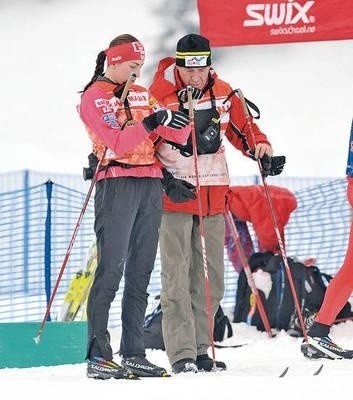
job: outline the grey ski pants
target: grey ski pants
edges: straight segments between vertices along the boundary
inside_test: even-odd
[[[167,355],[171,364],[183,358],[191,358],[195,360],[198,354],[206,354],[211,342],[210,337],[205,294],[205,276],[201,249],[199,217],[186,213],[172,212],[163,212],[160,234],[160,248],[162,269],[161,280],[162,285],[161,296],[161,304],[163,313],[162,326]],[[204,218],[205,236],[205,244],[206,248],[212,312],[212,322],[224,293],[224,244],[225,224],[223,215],[217,215]]]

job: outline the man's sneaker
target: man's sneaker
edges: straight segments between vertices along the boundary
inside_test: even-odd
[[[119,365],[113,361],[106,360],[100,357],[95,357],[91,360],[88,360],[87,367],[87,377],[97,379],[108,379],[112,378],[119,379],[140,379],[135,375],[128,369]]]
[[[301,351],[305,357],[312,359],[316,359],[325,358],[333,360],[334,359],[353,359],[353,350],[347,350],[343,349],[337,345],[331,340],[329,336],[321,337],[312,337],[308,336],[308,342],[304,342],[301,346]]]
[[[151,363],[144,357],[140,356],[136,356],[134,357],[122,358],[122,366],[130,370],[134,374],[139,377],[171,377],[166,370]]]
[[[213,359],[212,359],[206,354],[202,354],[204,355],[198,355],[196,360],[196,364],[199,370],[202,371],[209,372],[213,370],[214,366]],[[224,362],[220,361],[215,361],[215,366],[217,370],[226,370],[226,365]]]
[[[198,368],[194,360],[190,358],[185,358],[175,362],[172,366],[172,370],[174,374],[185,373],[190,373],[188,372],[196,373],[198,372]]]

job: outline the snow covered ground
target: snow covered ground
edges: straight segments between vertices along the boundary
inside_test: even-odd
[[[144,378],[138,381],[113,380],[101,381],[87,379],[85,375],[85,364],[69,365],[23,369],[0,369],[0,385],[2,396],[7,393],[14,399],[22,399],[26,398],[39,400],[72,399],[149,399],[153,400],[182,399],[188,400],[195,398],[204,400],[219,399],[237,399],[241,396],[251,399],[281,399],[285,400],[300,399],[329,399],[352,391],[351,381],[353,370],[353,360],[306,360],[299,350],[302,339],[292,338],[282,331],[274,338],[269,338],[266,333],[262,333],[244,323],[233,324],[235,335],[221,343],[221,345],[247,343],[243,348],[216,349],[216,358],[225,361],[229,369],[221,372],[175,375],[170,378]],[[353,348],[353,322],[349,321],[334,326],[331,330],[331,337],[345,348]],[[146,353],[151,361],[170,369],[165,352],[158,350],[150,350]],[[119,331],[112,331],[113,344],[118,343]],[[285,378],[278,378],[286,366],[291,366]],[[325,365],[319,376],[312,376],[321,364]]]

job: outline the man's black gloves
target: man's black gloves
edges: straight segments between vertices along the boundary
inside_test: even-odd
[[[185,88],[181,90],[180,90],[177,95],[180,102],[182,103],[186,103],[188,100],[188,96],[187,89]],[[202,98],[203,94],[202,90],[198,89],[199,88],[192,87],[192,99],[194,100],[198,100]]]
[[[158,111],[143,119],[143,123],[146,129],[150,132],[157,128],[158,125],[168,126],[174,129],[180,129],[186,127],[189,123],[189,119],[188,115],[184,114],[183,112],[170,110],[168,109],[164,109]]]
[[[279,175],[283,170],[286,161],[285,156],[274,156],[270,157],[266,153],[260,160],[262,168],[262,174],[264,177],[271,176]]]
[[[263,176],[266,177],[270,175],[272,160],[271,161],[271,156],[264,154],[262,158],[260,159],[261,167],[261,171]]]
[[[286,160],[285,156],[272,156],[271,165],[270,175],[273,176],[281,174],[282,171],[286,162]]]
[[[163,177],[161,180],[165,192],[170,199],[171,200],[176,203],[182,203],[191,200],[196,199],[195,191],[196,187],[187,181],[175,178],[172,174],[165,169],[162,169]]]
[[[84,181],[93,179],[93,178],[99,162],[99,160],[96,155],[93,152],[88,155],[88,167],[84,167],[83,170],[83,179],[86,180]]]
[[[272,157],[266,154],[264,154],[264,156],[260,159],[262,172],[263,177],[279,175],[283,170],[286,160],[285,156],[272,156]],[[249,155],[253,160],[257,161],[254,156],[255,152],[255,150],[254,149],[249,151]]]

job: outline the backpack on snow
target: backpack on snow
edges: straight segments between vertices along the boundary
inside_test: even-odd
[[[150,314],[146,315],[144,322],[144,340],[145,348],[166,350],[165,348],[162,331],[162,317],[163,315],[160,302]],[[214,338],[214,341],[219,342],[223,341],[226,338],[233,336],[233,332],[231,324],[228,317],[224,314],[223,310],[220,305],[214,317],[214,330],[213,334]],[[156,296],[157,301],[160,296]]]
[[[249,258],[249,265],[253,273],[257,273],[261,269],[264,273],[261,274],[263,289],[257,284],[259,294],[263,303],[271,327],[280,330],[296,330],[296,336],[302,335],[298,322],[298,318],[296,315],[294,302],[285,267],[282,257],[269,252],[255,253]],[[325,293],[327,284],[332,278],[332,276],[321,272],[316,266],[307,267],[302,263],[289,257],[287,259],[296,293],[302,313],[304,319],[308,318],[318,311],[322,303]],[[246,322],[257,327],[261,331],[265,330],[264,326],[257,309],[254,305],[253,296],[247,281],[244,270],[239,274],[233,322]],[[343,318],[353,315],[350,304],[346,303],[338,317]]]
[[[228,317],[225,315],[221,306],[219,306],[214,318],[214,328],[213,337],[214,341],[218,342],[222,342],[225,338],[228,338],[233,336],[233,331],[231,323]]]

